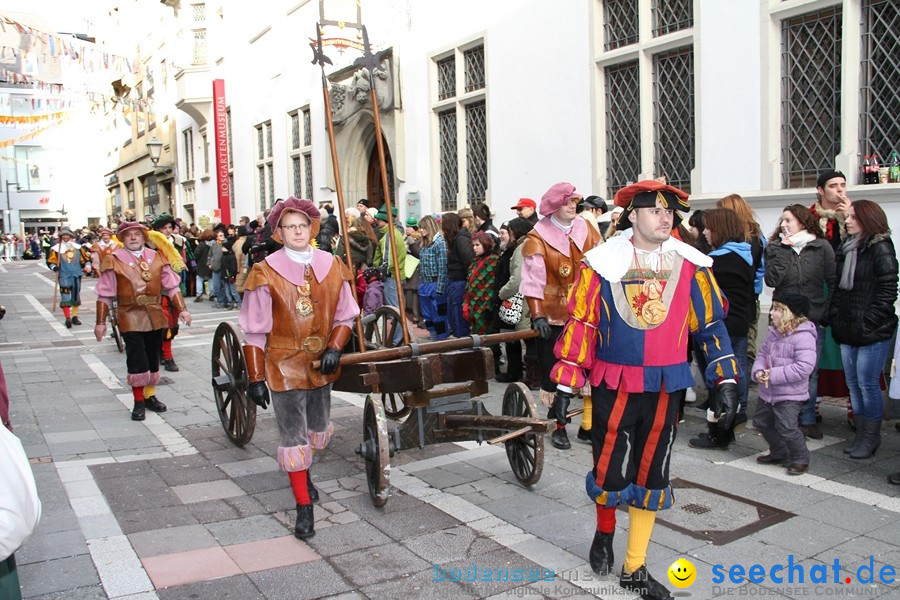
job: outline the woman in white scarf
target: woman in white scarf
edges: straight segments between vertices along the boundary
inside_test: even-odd
[[[798,203],[785,207],[777,228],[770,237],[765,253],[765,284],[779,291],[803,295],[810,299],[809,320],[816,324],[818,337],[817,344],[817,358],[821,355],[825,337],[825,328],[822,322],[826,318],[830,295],[836,285],[835,256],[831,246],[824,238],[815,217],[809,209]],[[818,367],[810,378],[810,398],[804,405],[800,418],[801,428],[806,436],[815,439],[822,439],[822,434],[816,423],[816,407],[818,384]]]

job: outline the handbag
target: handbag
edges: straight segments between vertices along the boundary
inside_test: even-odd
[[[506,324],[511,325],[517,325],[521,319],[523,312],[524,298],[522,293],[516,293],[515,295],[501,302],[498,313],[501,321]]]

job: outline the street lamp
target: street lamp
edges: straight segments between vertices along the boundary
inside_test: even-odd
[[[158,163],[161,156],[161,154],[163,143],[154,136],[150,141],[146,142],[147,147],[150,159],[155,167]]]
[[[6,200],[7,206],[6,213],[4,219],[4,233],[12,233],[11,224],[11,210],[10,197],[9,190],[11,183],[16,185],[17,192],[21,191],[21,188],[19,184],[15,182],[10,182],[9,180],[5,180],[6,192]]]

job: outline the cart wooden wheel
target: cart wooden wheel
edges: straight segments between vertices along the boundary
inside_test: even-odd
[[[526,486],[531,486],[541,478],[544,453],[544,440],[542,434],[531,433],[522,435],[505,442],[506,453],[513,473],[520,483]],[[529,389],[522,382],[515,382],[508,385],[503,396],[502,411],[503,416],[538,418],[536,406],[532,400]]]
[[[251,440],[255,429],[256,419],[256,405],[248,396],[249,384],[244,356],[237,331],[231,323],[222,321],[215,331],[212,348],[212,384],[217,408],[222,425],[229,439],[237,446],[243,446]]]
[[[374,505],[379,507],[385,504],[389,496],[390,465],[389,460],[390,452],[387,429],[387,422],[383,405],[379,399],[369,394],[366,398],[363,415],[363,442],[355,452],[365,460],[365,468],[370,495]]]
[[[367,349],[376,349],[394,347],[394,338],[401,326],[399,311],[394,307],[385,305],[377,308],[373,314],[363,320],[364,324],[364,335],[367,342]]]
[[[381,398],[386,417],[392,420],[401,420],[411,413],[411,408],[405,402],[406,397],[404,393],[382,393]]]
[[[120,353],[124,353],[124,343],[121,332],[119,328],[117,319],[113,316],[110,317],[111,327],[111,336],[114,340],[116,344],[117,348]]]

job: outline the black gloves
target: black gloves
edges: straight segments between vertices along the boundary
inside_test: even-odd
[[[567,416],[569,406],[574,394],[570,392],[566,392],[558,389],[555,394],[554,400],[548,412],[548,418],[555,418],[556,422],[563,426],[571,422],[571,418]]]
[[[329,375],[335,373],[338,368],[340,359],[342,352],[333,348],[327,348],[321,356],[321,373],[324,375]]]
[[[733,382],[724,382],[717,385],[714,391],[710,407],[718,421],[718,424],[725,430],[729,430],[732,426],[739,407],[738,392],[737,384]]]
[[[270,401],[269,391],[265,382],[266,381],[259,381],[257,382],[253,382],[249,384],[248,394],[251,400],[263,409],[266,409]]]
[[[538,332],[540,336],[543,340],[550,340],[552,335],[551,327],[545,317],[538,317],[532,321],[532,329]]]

